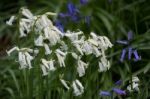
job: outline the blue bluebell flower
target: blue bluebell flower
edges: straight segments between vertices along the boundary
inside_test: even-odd
[[[79,11],[75,5],[72,3],[70,2],[67,4],[68,12],[70,15],[74,15],[78,13]]]
[[[123,49],[122,52],[121,56],[120,61],[123,62],[127,51],[125,50],[127,49]]]
[[[59,30],[63,31],[63,29],[66,23],[70,22],[77,23],[81,21],[82,20],[84,20],[87,25],[89,26],[90,24],[90,16],[82,16],[79,10],[72,2],[68,2],[67,5],[67,12],[62,13],[62,12],[58,14],[58,20],[61,20],[61,24],[62,23],[64,24],[62,26],[62,24],[61,25],[57,23],[56,25],[59,29]],[[82,4],[84,2],[85,4],[86,1],[82,1]]]
[[[60,31],[64,33],[64,29],[63,24],[59,21],[57,20],[55,23],[55,25]]]
[[[123,90],[116,87],[112,87],[111,90],[111,92],[107,91],[101,91],[100,94],[102,96],[111,96],[112,94],[112,92],[114,92],[119,95],[126,95],[126,92]],[[119,80],[115,82],[115,85],[121,85],[122,84],[122,80]]]
[[[115,85],[121,85],[122,84],[122,80],[119,80],[115,82]]]
[[[102,96],[111,96],[111,93],[107,91],[101,91],[100,94]]]
[[[132,46],[130,44],[133,38],[133,34],[130,30],[128,33],[128,36],[127,40],[118,40],[117,43],[124,45],[128,46],[126,47],[128,48],[124,48],[122,51],[121,58],[120,56],[120,61],[123,62],[125,58],[127,51],[128,53],[128,60],[131,60],[132,55],[134,54],[134,61],[142,60],[141,59],[141,58],[138,54],[137,50],[132,48]]]
[[[117,94],[122,95],[126,95],[126,92],[123,90],[116,88],[111,89]]]
[[[135,61],[141,60],[141,58],[138,54],[137,49],[136,51],[135,49],[133,53],[135,57]]]
[[[84,5],[88,3],[88,0],[80,0],[80,2],[83,6]]]

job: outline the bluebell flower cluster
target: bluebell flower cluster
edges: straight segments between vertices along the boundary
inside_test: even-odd
[[[122,51],[121,58],[120,56],[120,60],[122,63],[125,59],[126,54],[128,56],[128,60],[131,60],[132,59],[132,55],[134,55],[134,61],[138,61],[141,60],[141,56],[139,56],[139,55],[136,49],[135,49],[131,46],[131,42],[133,38],[133,34],[130,30],[128,33],[128,39],[126,40],[118,40],[117,43],[127,46],[128,47],[125,47]]]
[[[111,96],[112,95],[112,91],[113,92],[119,95],[126,95],[126,91],[116,87],[114,87],[110,89],[112,90],[110,91],[100,91],[100,93],[98,93],[102,96]],[[115,85],[121,85],[122,84],[122,80],[117,80],[119,81],[115,82]]]
[[[68,21],[68,20],[72,22],[75,23],[77,23],[84,19],[84,21],[89,27],[90,21],[90,16],[82,16],[79,10],[76,6],[76,4],[75,6],[72,2],[68,2],[67,5],[67,12],[61,13],[58,14],[58,20],[56,20],[55,24],[58,28],[60,31],[64,32],[64,26],[62,25],[65,25]],[[80,0],[80,2],[83,6],[84,5],[88,3],[88,0]],[[62,22],[65,20],[67,20],[66,22]]]

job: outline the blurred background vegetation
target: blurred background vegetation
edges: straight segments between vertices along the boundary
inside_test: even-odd
[[[69,1],[73,2],[79,9],[81,14],[84,16],[90,16],[90,24],[88,27],[83,20],[77,23],[73,23],[71,22],[64,26],[66,30],[68,29],[75,30],[79,29],[83,31],[88,35],[92,31],[93,31],[100,35],[106,35],[111,41],[114,45],[114,47],[108,51],[108,57],[111,62],[111,68],[108,72],[98,74],[96,80],[98,83],[97,90],[94,84],[95,80],[89,82],[91,86],[87,86],[85,94],[81,97],[72,97],[74,99],[84,99],[85,97],[88,99],[97,99],[102,98],[97,94],[101,88],[101,90],[106,90],[110,88],[116,80],[122,79],[124,82],[123,88],[125,89],[129,75],[129,69],[131,65],[133,74],[138,76],[140,80],[140,93],[135,93],[135,99],[146,99],[150,98],[150,38],[150,0],[88,0],[89,2],[84,6],[79,3],[79,0],[4,0],[0,2],[0,99],[19,99],[23,98],[25,99],[29,99],[28,95],[32,97],[32,99],[47,99],[46,94],[44,98],[44,93],[47,94],[47,89],[45,85],[42,93],[38,93],[35,89],[36,86],[33,84],[33,88],[26,90],[31,92],[26,92],[25,89],[28,83],[24,82],[32,79],[24,79],[25,77],[22,78],[23,75],[20,75],[22,71],[18,70],[18,64],[14,62],[14,56],[7,57],[6,50],[11,48],[17,43],[25,44],[27,42],[21,42],[16,40],[17,36],[17,32],[15,26],[11,27],[6,25],[5,22],[9,19],[11,15],[17,14],[20,8],[24,6],[28,8],[35,14],[41,14],[47,12],[47,11],[59,13],[61,12],[65,12],[67,7],[66,6]],[[127,32],[131,30],[134,34],[134,39],[131,45],[136,48],[141,56],[142,60],[138,62],[131,62],[125,61],[124,63],[120,63],[119,60],[122,48],[123,47],[116,44],[116,40],[123,39],[127,39]],[[49,87],[53,90],[48,90],[50,99],[72,99],[71,97],[64,94],[65,92],[55,86],[58,84],[57,81],[52,82],[53,80],[50,81],[54,86]],[[128,96],[124,97],[116,96],[116,99],[125,99],[129,98]],[[87,79],[90,79],[96,75],[90,73]],[[52,20],[55,21],[58,17],[52,17]],[[38,94],[41,94],[41,96],[37,98]],[[51,79],[50,77],[45,79]],[[56,79],[54,76],[52,79]],[[66,98],[66,97],[70,97],[71,98]]]

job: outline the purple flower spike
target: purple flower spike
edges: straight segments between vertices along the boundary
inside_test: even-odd
[[[72,15],[77,14],[75,13],[80,12],[78,10],[73,3],[68,3],[67,5],[69,14]]]
[[[126,49],[123,49],[122,52],[121,56],[120,61],[123,62],[125,57],[126,51]]]
[[[128,49],[128,58],[130,61],[132,54],[132,48],[130,46]]]
[[[132,31],[129,31],[128,34],[128,40],[132,40],[133,39],[133,35]]]
[[[115,85],[121,85],[122,84],[122,80],[117,80],[119,81],[115,82]]]
[[[135,49],[133,53],[135,57],[135,61],[141,60],[141,58],[138,54],[137,49],[136,51]]]
[[[127,45],[128,43],[128,41],[124,40],[125,41],[121,40],[118,40],[117,43]]]
[[[118,94],[121,95],[126,95],[126,92],[123,90],[117,88],[113,88],[113,91]]]
[[[100,94],[102,96],[111,96],[111,93],[107,91],[101,91]]]
[[[88,0],[80,0],[80,2],[83,6],[84,5],[88,3]]]

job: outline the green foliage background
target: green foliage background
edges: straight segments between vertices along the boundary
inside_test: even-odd
[[[87,5],[83,6],[79,4],[79,0],[70,0],[74,3],[79,7],[82,15],[91,15],[91,22],[89,27],[87,27],[83,20],[79,23],[70,23],[64,28],[73,30],[80,29],[88,35],[92,31],[93,31],[100,35],[106,35],[111,41],[114,45],[114,47],[108,51],[108,57],[111,62],[111,66],[110,70],[104,73],[99,73],[93,68],[95,64],[90,67],[91,70],[82,78],[80,80],[85,83],[85,93],[79,97],[75,97],[72,95],[72,91],[67,92],[63,87],[58,80],[58,73],[62,72],[59,69],[58,72],[51,73],[48,77],[42,77],[37,69],[33,70],[18,70],[19,64],[14,62],[15,56],[7,57],[5,50],[12,48],[16,44],[23,46],[27,45],[34,39],[30,38],[27,42],[22,42],[17,38],[18,34],[15,26],[10,27],[5,24],[6,20],[12,15],[18,13],[20,7],[25,6],[29,8],[34,14],[41,14],[49,11],[58,13],[66,11],[66,5],[69,0],[8,0],[4,0],[0,2],[0,99],[86,99],[101,99],[102,97],[98,95],[100,90],[106,90],[110,89],[113,85],[115,81],[119,79],[123,79],[123,84],[120,88],[125,89],[129,79],[129,73],[131,66],[133,74],[138,76],[140,80],[140,93],[134,93],[134,99],[146,99],[150,98],[150,52],[150,0],[112,0],[112,3],[107,2],[110,0],[89,0],[89,3]],[[116,40],[121,39],[127,39],[127,31],[132,30],[134,34],[134,39],[131,45],[136,48],[141,56],[142,60],[138,62],[130,62],[126,61],[123,63],[119,63],[119,58],[123,47],[116,44]],[[106,97],[106,99],[112,98],[119,99],[131,99],[130,96],[121,97],[114,95],[114,97]],[[74,60],[68,60],[68,65],[72,65]],[[57,17],[52,17],[52,20],[55,21]],[[65,70],[66,74],[71,68],[69,70]]]

